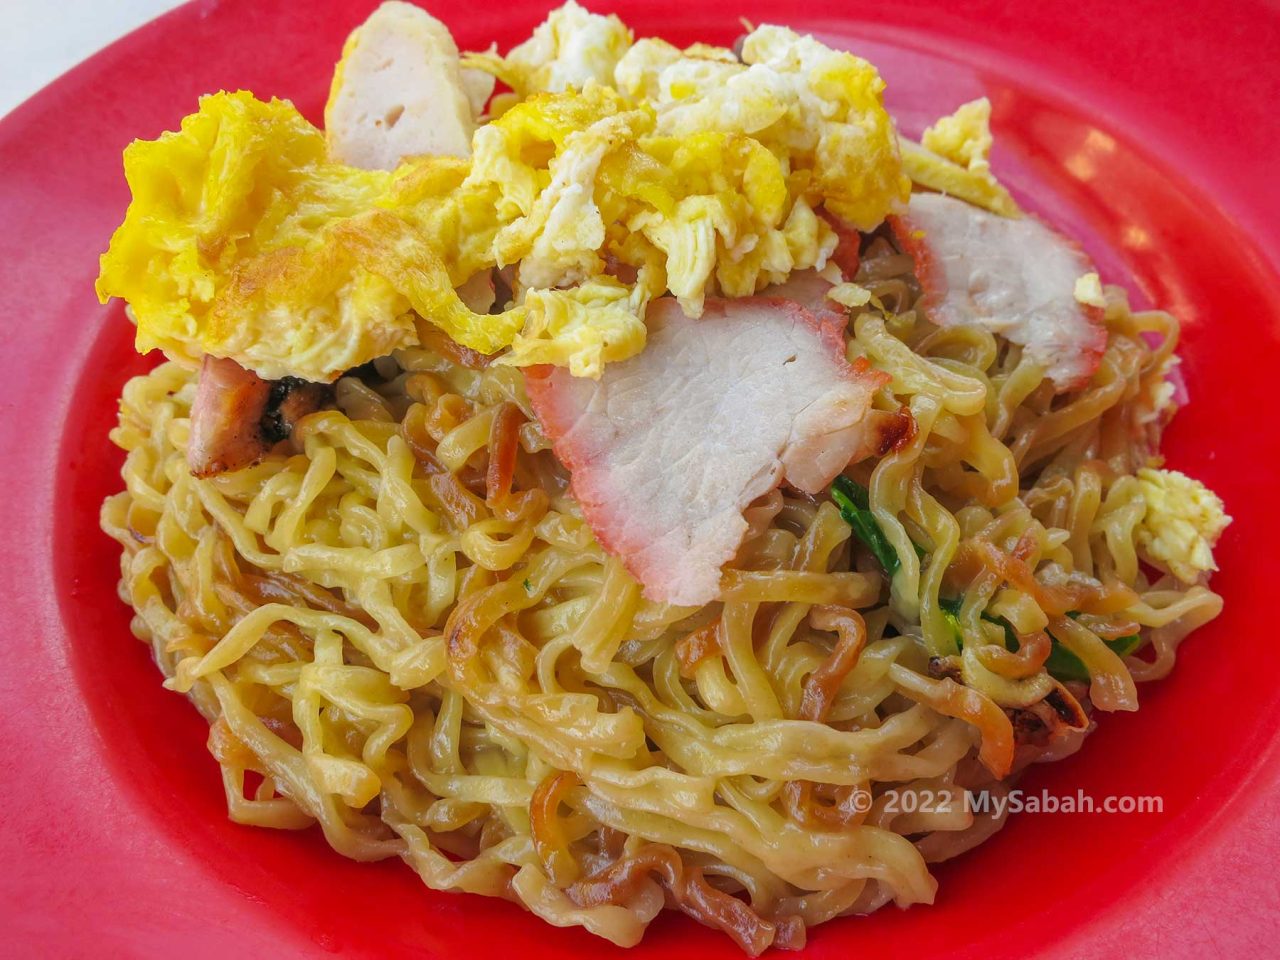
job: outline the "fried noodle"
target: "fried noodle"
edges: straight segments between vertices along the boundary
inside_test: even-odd
[[[665,905],[729,934],[746,952],[803,945],[805,929],[832,917],[933,900],[930,866],[982,842],[1001,822],[953,803],[946,811],[888,809],[890,797],[1005,791],[1026,765],[1077,749],[1093,712],[1136,709],[1135,683],[1166,675],[1182,637],[1217,614],[1222,600],[1207,588],[1148,573],[1135,548],[1135,472],[1156,453],[1160,425],[1150,402],[1178,338],[1175,320],[1164,312],[1132,312],[1119,290],[1108,290],[1106,355],[1088,386],[1062,396],[1018,347],[975,327],[937,328],[914,308],[919,291],[909,259],[881,237],[871,240],[856,278],[874,297],[850,319],[848,353],[894,375],[876,408],[912,418],[895,449],[851,469],[901,564],[890,580],[831,503],[777,490],[748,510],[749,536],[725,574],[721,600],[701,610],[648,602],[622,564],[597,545],[529,408],[520,372],[442,342],[402,351],[336,386],[337,407],[304,417],[282,451],[247,469],[197,480],[185,460],[196,372],[169,362],[126,385],[113,441],[126,451],[125,489],[103,505],[102,526],[123,547],[121,593],[172,690],[187,694],[207,719],[233,821],[286,830],[318,825],[334,849],[359,861],[401,857],[429,887],[509,898],[556,926],[579,925],[620,945],[634,944]],[[1089,682],[1060,682],[1046,671],[1051,636],[1088,667]],[[1105,641],[1140,630],[1144,645],[1122,657]],[[961,645],[940,602],[960,595]],[[996,616],[1018,637],[1011,650]]]

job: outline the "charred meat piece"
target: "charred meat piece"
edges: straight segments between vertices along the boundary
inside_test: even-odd
[[[287,439],[298,420],[324,406],[332,400],[333,392],[329,385],[316,383],[293,377],[286,377],[271,383],[271,393],[260,424],[263,437],[270,444]]]
[[[202,363],[195,400],[192,406],[190,432],[187,454],[190,470],[196,477],[206,477],[248,466],[266,454],[267,446],[259,426],[271,395],[271,384],[230,359],[206,356]]]
[[[288,437],[297,420],[327,403],[332,395],[331,387],[290,377],[277,381],[266,381],[231,359],[206,356],[201,367],[195,401],[192,406],[187,457],[192,474],[202,478],[244,468],[261,460],[277,442]]]

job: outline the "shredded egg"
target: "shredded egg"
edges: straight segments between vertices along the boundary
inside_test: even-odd
[[[1020,216],[1020,210],[1013,199],[991,172],[989,158],[992,141],[990,129],[991,103],[984,97],[962,105],[952,114],[941,118],[925,130],[920,143],[902,137],[900,142],[905,169],[911,180],[918,185],[953,196],[1005,216]]]
[[[568,3],[507,56],[471,54],[465,64],[495,74],[517,90],[492,120],[476,127],[469,156],[406,157],[396,170],[363,170],[335,161],[322,134],[285,101],[263,102],[244,92],[206,96],[178,132],[129,146],[124,162],[134,201],[102,261],[98,295],[126,299],[138,325],[137,344],[192,363],[205,354],[232,358],[264,377],[331,381],[348,369],[420,341],[421,323],[436,324],[458,343],[515,365],[554,363],[587,377],[644,349],[644,308],[653,298],[673,294],[690,317],[699,315],[707,295],[744,296],[786,280],[795,270],[824,269],[838,242],[832,218],[869,230],[902,205],[909,192],[892,121],[882,105],[883,81],[869,63],[781,27],[761,26],[744,40],[741,61],[729,50],[701,45],[682,51],[656,40],[634,43],[624,23]],[[458,286],[507,265],[515,267],[512,299],[493,313],[475,313],[457,295]]]
[[[1217,569],[1212,550],[1221,534],[1231,521],[1220,498],[1200,482],[1177,471],[1145,468],[1139,471],[1137,476],[1146,509],[1136,533],[1136,542],[1151,560],[1163,566],[1184,583],[1195,583],[1203,573]]]
[[[600,15],[589,12],[573,0],[551,12],[546,20],[534,30],[530,38],[512,49],[505,58],[490,54],[472,54],[467,59],[468,65],[491,72],[508,85],[522,98],[538,92],[564,92],[571,89],[581,90],[590,82],[611,84],[614,68],[632,44],[632,33],[616,15]]]
[[[598,379],[606,362],[625,359],[638,353],[645,343],[645,327],[638,317],[643,310],[645,296],[641,288],[632,289],[610,277],[598,277],[578,286],[563,290],[530,290],[524,300],[527,318],[524,328],[515,338],[511,351],[498,359],[498,363],[519,366],[544,363],[568,367],[570,374]]]

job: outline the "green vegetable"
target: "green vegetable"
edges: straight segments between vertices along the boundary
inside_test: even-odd
[[[963,632],[957,615],[960,605],[960,601],[951,601],[940,598],[939,603],[943,617],[951,628],[957,647],[963,647]]]
[[[1046,659],[1045,667],[1052,676],[1061,681],[1070,681],[1089,682],[1090,675],[1085,665],[1078,657],[1054,638],[1050,656]],[[1103,642],[1114,652],[1121,657],[1131,654],[1141,646],[1143,641],[1139,634],[1132,634]]]
[[[833,483],[831,495],[843,519],[848,523],[859,540],[870,549],[888,576],[892,577],[901,566],[897,552],[885,535],[874,515],[870,510],[868,491],[845,476],[839,474]]]
[[[1087,669],[1081,660],[1073,653],[1068,650],[1055,639],[1052,644],[1051,652],[1044,664],[1045,669],[1055,678],[1063,682],[1070,681],[1088,682],[1090,677]]]
[[[1052,643],[1051,652],[1045,662],[1045,669],[1058,680],[1088,682],[1091,677],[1083,662],[1049,633]],[[958,644],[963,645],[962,629],[958,617],[964,598],[939,598],[939,605],[952,629]],[[1106,645],[1119,656],[1126,656],[1137,650],[1143,642],[1139,633],[1105,641]],[[1016,632],[1006,619],[982,612],[982,619],[1002,626],[1005,633],[1005,647],[1011,651],[1017,651],[1019,646]],[[1070,611],[1067,616],[1078,617],[1078,611]]]
[[[533,588],[530,579],[527,578],[523,580],[523,587],[527,593],[533,593]]]
[[[1104,641],[1116,654],[1122,657],[1130,655],[1134,652],[1142,645],[1143,641],[1139,634],[1135,634],[1120,637],[1110,641]]]
[[[963,604],[963,598],[943,598],[939,597],[939,605],[943,611],[944,615],[952,625],[957,637],[957,642],[963,645],[962,633],[958,617]],[[1019,647],[1017,635],[1009,622],[1002,617],[990,615],[984,611],[981,615],[982,620],[996,624],[1003,628],[1005,636],[1005,647],[1012,652],[1016,652]]]

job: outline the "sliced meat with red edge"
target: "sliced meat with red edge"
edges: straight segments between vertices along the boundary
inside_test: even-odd
[[[761,296],[780,298],[795,302],[820,318],[832,317],[842,324],[847,322],[847,310],[827,295],[834,285],[815,270],[794,271],[783,283],[770,286],[761,291]]]
[[[195,400],[192,405],[187,453],[188,464],[195,477],[206,477],[251,465],[265,455],[268,447],[259,424],[266,411],[273,385],[231,359],[205,356],[202,363]]]
[[[824,210],[819,213],[837,235],[839,241],[830,259],[841,271],[846,280],[853,280],[860,266],[860,257],[861,235],[856,229],[835,215]]]
[[[195,399],[191,409],[187,459],[192,474],[198,477],[209,477],[250,466],[262,459],[278,441],[287,438],[298,419],[324,406],[332,397],[331,387],[290,377],[275,381],[264,380],[232,359],[205,356],[200,371]]]
[[[1042,367],[1059,392],[1084,386],[1098,367],[1107,342],[1100,309],[1081,305],[1074,297],[1076,279],[1095,269],[1080,249],[1034,217],[1010,218],[993,214],[962,201],[939,194],[913,194],[905,214],[890,218],[890,226],[900,247],[912,256],[923,292],[921,305],[933,322],[941,326],[975,324],[1024,347],[1025,355]]]
[[[599,381],[573,377],[564,368],[538,367],[525,372],[531,404],[562,463],[570,470],[572,489],[601,546],[622,559],[650,599],[685,605],[704,604],[718,595],[721,566],[734,556],[747,530],[743,509],[783,481],[809,493],[819,493],[851,460],[868,454],[879,440],[867,417],[874,391],[888,382],[887,375],[846,361],[842,317],[830,313],[817,316],[793,302],[767,296],[729,300],[708,299],[701,319],[687,319],[674,299],[655,300],[647,311],[648,344],[638,356],[606,367]]]

